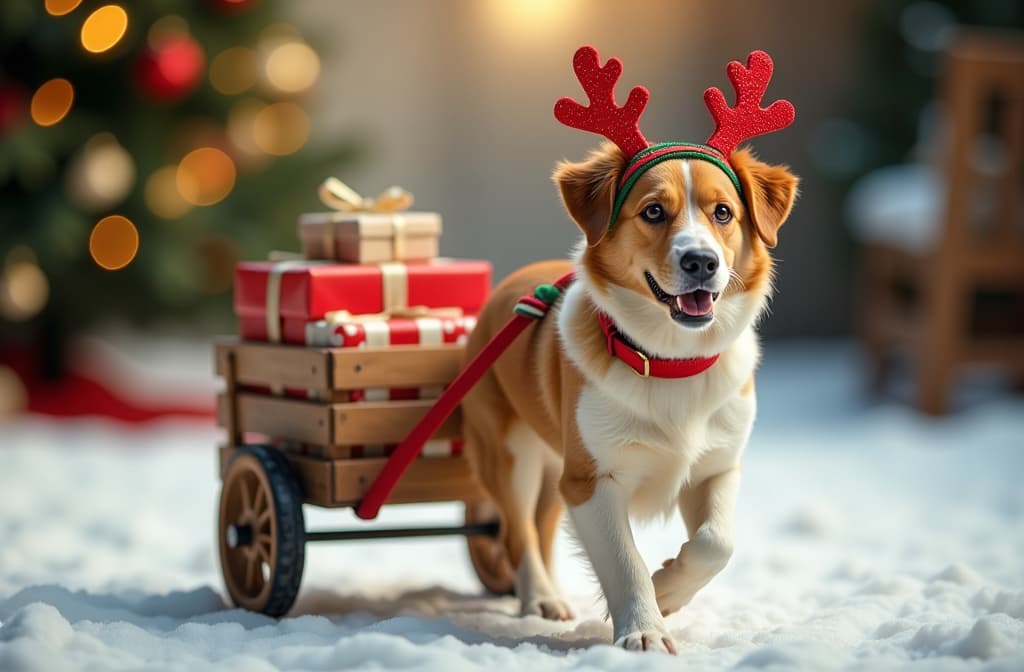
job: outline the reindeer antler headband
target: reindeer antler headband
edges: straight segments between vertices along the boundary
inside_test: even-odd
[[[723,93],[716,87],[707,88],[703,98],[716,124],[715,131],[705,144],[678,142],[650,144],[639,130],[638,123],[651,95],[645,87],[637,86],[631,90],[625,106],[619,108],[614,102],[614,87],[622,72],[622,62],[613,57],[602,68],[597,50],[589,45],[577,50],[573,60],[574,70],[591,103],[587,108],[571,98],[561,98],[554,107],[555,118],[567,126],[600,134],[617,145],[629,161],[622,175],[610,219],[609,228],[613,227],[627,195],[642,174],[662,161],[681,158],[705,160],[714,164],[726,173],[742,198],[743,192],[739,179],[729,162],[731,154],[740,143],[755,136],[780,130],[791,124],[795,116],[794,106],[787,100],[777,100],[765,109],[759,105],[773,73],[773,61],[764,51],[754,51],[748,57],[746,66],[735,60],[728,64],[727,73],[736,93],[736,106],[729,108]]]

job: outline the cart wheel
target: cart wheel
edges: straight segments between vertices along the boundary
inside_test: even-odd
[[[285,457],[276,450],[263,446],[244,446],[234,451],[224,473],[220,500],[218,533],[221,567],[228,593],[236,606],[276,617],[284,615],[293,604],[298,592],[304,565],[305,537],[302,494]]]
[[[513,572],[502,544],[499,538],[480,535],[466,536],[470,559],[477,575],[486,589],[497,595],[508,595],[513,593]],[[498,517],[495,507],[488,501],[465,502],[465,521],[467,525],[493,521]]]

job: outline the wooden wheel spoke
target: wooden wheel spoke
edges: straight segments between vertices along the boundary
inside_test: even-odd
[[[252,509],[249,487],[244,477],[238,479],[240,494],[242,514],[246,513]]]
[[[256,528],[261,529],[270,523],[272,515],[272,511],[268,508],[258,514],[256,521]]]
[[[256,548],[258,557],[269,565],[271,564],[270,553],[270,547],[268,542],[268,545],[259,544]]]
[[[261,515],[264,510],[268,511],[269,507],[264,508],[266,503],[266,490],[260,485],[258,485],[252,504],[253,511]]]
[[[250,590],[255,586],[253,586],[257,574],[262,574],[256,570],[258,570],[258,559],[256,555],[252,555],[246,558],[246,564],[244,586],[246,590]]]

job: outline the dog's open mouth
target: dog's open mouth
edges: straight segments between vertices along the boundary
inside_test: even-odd
[[[665,291],[649,271],[645,271],[645,278],[656,299],[669,307],[671,317],[676,321],[682,324],[697,326],[709,323],[713,318],[714,302],[718,299],[719,293],[701,288],[688,292],[674,295]]]

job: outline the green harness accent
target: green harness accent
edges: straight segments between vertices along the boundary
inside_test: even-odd
[[[697,159],[709,162],[717,166],[729,177],[741,199],[745,201],[741,184],[737,175],[725,160],[716,156],[719,152],[710,146],[695,143],[668,142],[653,145],[633,156],[623,173],[628,176],[616,195],[609,223],[609,232],[614,228],[625,200],[638,179],[649,169],[664,161],[676,159]],[[677,150],[669,151],[672,147],[678,147]]]

